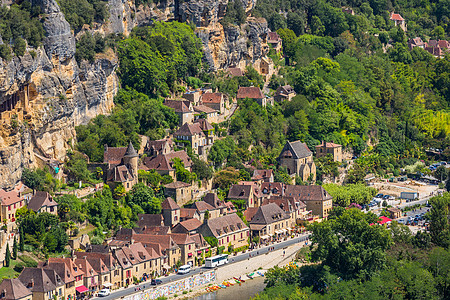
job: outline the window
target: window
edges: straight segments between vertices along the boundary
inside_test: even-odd
[[[143,267],[144,267],[145,270],[146,268],[146,264],[145,262]]]
[[[243,233],[241,231],[241,240],[243,237]]]
[[[104,281],[107,281],[107,276],[104,276]],[[116,272],[118,272],[117,270]]]
[[[227,238],[227,244],[229,241],[229,235]]]
[[[138,272],[138,267],[136,265],[136,272]]]
[[[11,205],[9,205],[8,208],[9,212],[11,209]]]
[[[191,245],[188,245],[188,249],[191,250]]]

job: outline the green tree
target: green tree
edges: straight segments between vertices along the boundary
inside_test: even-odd
[[[428,215],[430,222],[430,231],[432,242],[436,244],[445,248],[450,247],[450,226],[448,216],[449,216],[450,194],[448,192],[443,194],[443,196],[436,196],[430,199],[429,201],[432,206]]]
[[[9,245],[7,242],[5,255],[5,259],[4,263],[5,267],[10,267],[11,255],[10,248],[9,250]]]
[[[13,247],[12,257],[15,261],[17,258],[18,246],[16,236],[14,236]]]
[[[392,239],[389,232],[383,226],[371,226],[372,223],[376,223],[377,217],[371,213],[366,214],[357,209],[348,209],[339,216],[333,219],[320,223],[315,223],[311,225],[310,229],[313,233],[311,239],[313,248],[312,257],[314,261],[320,261],[345,278],[352,278],[360,276],[368,278],[376,271],[381,269],[385,266],[386,258],[385,251],[392,245]]]
[[[9,46],[5,44],[1,44],[0,47],[0,58],[4,59],[2,60],[10,61],[12,57],[11,52],[11,50]]]
[[[207,179],[208,180],[212,178],[213,174],[213,172],[211,168],[203,161],[197,158],[193,158],[192,161],[192,172],[196,174],[197,176],[197,178],[202,179],[200,180]]]
[[[437,40],[441,40],[445,39],[445,31],[443,27],[441,26],[436,26],[431,33],[432,38],[433,38]]]
[[[24,250],[24,238],[22,233],[20,233],[19,248],[19,249],[22,253]]]

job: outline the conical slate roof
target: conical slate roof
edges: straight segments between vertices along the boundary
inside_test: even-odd
[[[130,142],[132,141],[130,141],[126,152],[124,157],[137,157],[138,155],[135,149],[134,148],[133,144]]]

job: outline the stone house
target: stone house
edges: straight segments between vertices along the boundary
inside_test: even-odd
[[[289,85],[284,85],[286,86],[282,86],[278,87],[275,93],[274,98],[275,101],[280,103],[284,101],[291,101],[294,96],[295,98],[296,94],[293,88]]]
[[[231,200],[245,200],[245,205],[246,207],[250,207],[259,206],[262,198],[262,196],[259,190],[256,186],[252,185],[242,184],[235,184],[230,187],[230,189],[227,198]]]
[[[202,226],[203,223],[198,220],[199,219],[193,218],[192,219],[188,219],[183,221],[179,223],[172,229],[172,233],[183,233],[191,235],[198,233],[198,228]]]
[[[245,224],[239,217],[236,213],[223,216],[205,221],[198,231],[204,236],[211,236],[217,238],[218,242],[218,246],[223,246],[227,247],[230,243],[233,248],[238,248],[249,244],[247,241],[249,234],[249,228]]]
[[[279,182],[263,182],[261,185],[261,191],[263,198],[268,198],[274,196],[280,196],[284,195],[284,187],[283,183]]]
[[[144,153],[148,154],[149,157],[154,157],[163,154],[168,154],[174,151],[174,145],[172,139],[168,138],[167,139],[153,140],[148,140],[146,145],[144,149]]]
[[[90,291],[88,292],[94,292],[101,289],[99,285],[99,274],[96,272],[87,259],[77,258],[73,258],[74,262],[77,267],[84,273],[83,281],[83,285]]]
[[[259,207],[255,214],[249,223],[250,228],[252,232],[252,236],[259,236],[262,241],[268,241],[272,238],[278,238],[284,236],[290,233],[291,228],[294,223],[291,214],[287,213],[282,209],[275,203],[269,203]]]
[[[193,199],[192,190],[193,192],[193,186],[190,184],[181,181],[177,181],[164,185],[165,188],[164,193],[165,197],[170,197],[174,199],[179,205],[183,205]]]
[[[424,49],[428,45],[419,37],[415,37],[417,38],[412,38],[408,40],[408,44],[409,50],[411,50],[416,47],[418,47]]]
[[[251,178],[252,181],[256,181],[267,182],[273,183],[274,181],[274,177],[273,170],[271,169],[261,169],[263,170],[255,169]]]
[[[281,52],[282,48],[282,40],[280,36],[279,36],[277,32],[269,32],[267,38],[267,42],[277,53]]]
[[[286,185],[285,190],[285,195],[289,197],[294,197],[295,201],[302,202],[306,204],[306,209],[310,211],[313,215],[317,215],[321,218],[327,219],[328,215],[332,208],[332,197],[322,186],[314,185],[301,186],[299,185]]]
[[[68,297],[74,300],[77,296],[77,294],[83,294],[82,289],[85,293],[86,288],[83,284],[84,272],[76,266],[72,258],[62,258],[50,257],[47,262],[40,265],[41,268],[54,270],[60,277],[65,284],[65,297]]]
[[[113,255],[120,267],[121,275],[121,281],[120,286],[126,286],[132,283],[133,283],[133,266],[125,254],[123,250],[119,248],[120,249],[114,249],[112,253]]]
[[[27,267],[23,269],[18,278],[22,283],[32,294],[32,300],[47,300],[56,298],[58,300],[63,300],[67,298],[65,291],[65,284],[60,276],[53,269],[33,268]]]
[[[387,208],[386,211],[390,214],[390,218],[393,219],[400,218],[402,215],[402,211],[400,209],[393,207],[389,207],[391,208]]]
[[[192,123],[194,119],[194,114],[193,105],[190,101],[186,100],[170,100],[166,99],[163,104],[168,107],[172,108],[179,117],[179,124],[181,125],[187,123]]]
[[[209,107],[217,111],[221,114],[225,113],[228,107],[228,98],[225,94],[221,93],[204,93],[201,99],[201,103],[205,106]]]
[[[198,221],[204,222],[205,218],[205,215],[207,214],[210,216],[207,218],[211,219],[215,218],[220,217],[221,213],[221,212],[220,208],[216,208],[212,206],[204,201],[197,201],[192,204],[191,208],[196,210],[200,216],[200,220]]]
[[[219,112],[216,110],[205,105],[201,104],[201,105],[194,106],[194,120],[202,119],[204,116],[208,122],[211,123],[217,123],[218,121],[218,116]]]
[[[198,89],[194,90],[185,92],[182,97],[192,103],[193,106],[199,105],[202,93],[202,91]]]
[[[180,258],[182,265],[184,265],[188,264],[192,266],[194,266],[195,253],[196,252],[195,241],[190,238],[189,234],[183,233],[171,233],[170,236],[174,241],[180,248],[181,254]]]
[[[316,167],[313,158],[313,153],[309,149],[306,144],[299,141],[290,142],[288,141],[285,145],[280,154],[278,161],[280,165],[287,168],[287,171],[290,176],[298,176],[303,181],[308,181],[310,180],[314,182],[316,179]]]
[[[150,157],[145,157],[142,161],[142,163],[137,167],[141,170],[149,171],[150,170],[154,170],[162,176],[167,175],[171,176],[174,181],[176,181],[176,174],[173,160],[178,157],[183,163],[186,170],[191,171],[192,164],[192,160],[184,150],[180,150],[166,154],[160,154],[156,156]]]
[[[318,158],[326,156],[329,154],[331,154],[335,162],[342,162],[343,158],[342,153],[342,145],[336,144],[332,142],[328,142],[322,141],[321,144],[317,145],[316,148],[316,157]]]
[[[180,208],[176,202],[170,197],[167,197],[162,203],[161,205],[163,218],[164,220],[164,225],[167,226],[172,227],[176,225],[180,222]]]
[[[93,249],[94,251],[90,250],[85,252],[74,252],[73,256],[75,259],[79,258],[83,259],[87,259],[91,266],[92,266],[99,276],[99,288],[106,288],[117,289],[123,286],[122,281],[122,272],[121,268],[116,259],[112,254],[109,249],[106,249],[106,252],[94,252],[99,250],[97,249]]]
[[[195,219],[200,220],[201,220],[201,217],[197,209],[193,208],[181,208],[180,211],[180,220],[181,222],[187,220],[195,218]]]
[[[7,278],[2,280],[0,284],[0,299],[3,300],[32,300],[32,296],[33,294],[18,278],[8,279]]]
[[[168,269],[171,267],[175,266],[178,261],[181,261],[181,251],[179,246],[173,240],[170,235],[161,235],[139,234],[135,234],[131,237],[135,242],[139,242],[143,244],[147,248],[154,248],[154,245],[160,245],[155,248],[159,248],[164,259],[162,267],[164,269]]]
[[[25,201],[20,194],[13,190],[8,192],[0,188],[0,190],[1,222],[6,223],[10,222],[15,224],[16,218],[16,211],[25,205]]]
[[[230,77],[239,77],[244,76],[244,72],[239,67],[235,67],[233,68],[229,68],[225,71],[229,74]]]
[[[182,126],[174,133],[174,137],[179,140],[189,141],[192,148],[193,153],[200,155],[203,155],[203,147],[211,145],[212,141],[208,138],[206,136],[201,127],[201,124],[197,122],[198,123],[190,124],[186,123]],[[180,143],[180,146],[184,146],[184,145]]]
[[[406,22],[404,18],[399,14],[392,12],[390,16],[390,21],[391,19],[394,23],[394,25],[399,27],[404,31],[406,32],[407,30]]]
[[[122,184],[127,192],[138,182],[138,163],[139,157],[131,141],[127,147],[109,147],[105,144],[104,158],[104,162],[107,166],[106,177],[106,182],[111,188],[113,190],[120,184]]]
[[[264,107],[267,105],[266,98],[261,91],[259,87],[240,87],[237,93],[237,94],[236,98],[242,100],[243,100],[247,98],[254,100],[260,105]]]
[[[291,216],[292,225],[299,224],[311,218],[312,216],[312,212],[307,210],[306,204],[301,201],[295,201],[294,197],[280,196],[273,196],[269,198],[264,200],[263,204],[273,203],[277,204],[283,211]]]
[[[41,191],[37,191],[33,196],[28,203],[27,208],[32,210],[37,213],[46,212],[51,213],[49,214],[57,215],[57,210],[58,204],[57,202],[53,200],[52,196],[47,192]]]

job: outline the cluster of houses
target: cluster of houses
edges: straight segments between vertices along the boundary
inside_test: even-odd
[[[420,37],[416,37],[408,40],[408,46],[410,50],[411,50],[416,47],[422,48],[431,54],[436,57],[441,58],[445,56],[445,54],[450,53],[450,42],[446,40],[429,40],[428,42],[424,42]]]

